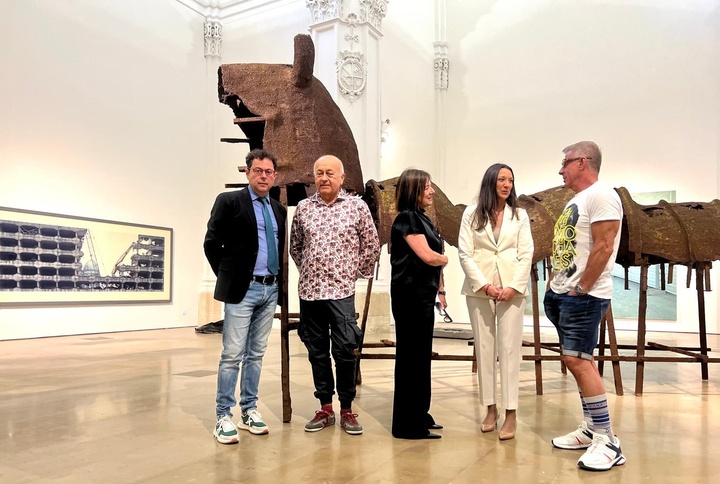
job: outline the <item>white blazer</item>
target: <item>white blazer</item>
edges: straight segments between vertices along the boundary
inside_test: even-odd
[[[505,206],[499,239],[496,244],[490,223],[478,232],[473,227],[473,214],[477,205],[470,205],[464,211],[460,228],[458,248],[460,263],[465,274],[465,278],[461,293],[466,296],[489,297],[480,289],[487,284],[492,284],[494,276],[498,274],[503,287],[511,287],[524,296],[527,295],[527,289],[534,248],[529,219],[525,210],[517,208],[517,218],[513,218],[510,206]]]

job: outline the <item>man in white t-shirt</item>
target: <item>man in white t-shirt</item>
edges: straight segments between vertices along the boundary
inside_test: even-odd
[[[576,192],[575,197],[569,201],[555,225],[553,241],[553,274],[544,301],[546,315],[557,328],[564,362],[578,384],[584,419],[577,430],[552,440],[553,446],[563,449],[587,449],[577,462],[582,469],[603,471],[626,462],[618,439],[612,431],[604,386],[593,357],[593,351],[597,344],[600,321],[610,302],[613,287],[611,273],[620,243],[620,230],[623,213],[621,201],[615,190],[598,180],[602,157],[599,147],[592,141],[581,141],[563,149],[565,155],[559,173],[563,178],[566,187]]]

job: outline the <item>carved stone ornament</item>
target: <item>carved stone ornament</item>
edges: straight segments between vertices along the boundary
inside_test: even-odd
[[[350,49],[342,51],[340,54],[341,58],[336,61],[337,76],[339,89],[352,104],[355,101],[362,95],[367,83],[367,64],[363,59],[363,54],[353,48],[355,43],[359,43],[359,35],[354,32],[358,22],[358,17],[354,14],[349,14],[346,20],[350,30],[344,37],[350,44]]]
[[[435,81],[435,88],[444,90],[448,89],[449,65],[449,59],[442,57],[436,57],[434,61]]]
[[[204,39],[205,57],[209,57],[213,56],[220,57],[221,55],[222,39],[222,24],[218,21],[206,20],[204,23]]]
[[[390,0],[360,0],[360,22],[369,22],[374,27],[380,31],[383,18],[387,15],[387,5]]]
[[[367,78],[367,64],[362,61],[363,53],[348,51],[341,51],[342,59],[336,60],[338,84],[341,91],[351,103],[357,100],[362,94],[366,86]]]
[[[318,23],[328,20],[341,18],[342,14],[342,8],[343,0],[306,0],[306,5],[311,11],[313,23]]]

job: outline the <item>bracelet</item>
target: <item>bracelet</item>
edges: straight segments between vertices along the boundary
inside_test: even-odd
[[[444,291],[438,291],[438,295],[442,295],[444,296],[446,295],[446,291],[442,290]]]
[[[489,296],[488,292],[488,288],[490,287],[489,283],[485,288],[484,291],[487,297],[488,296]]]

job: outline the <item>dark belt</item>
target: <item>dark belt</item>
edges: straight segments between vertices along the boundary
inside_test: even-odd
[[[278,276],[272,275],[263,276],[253,275],[251,280],[265,285],[271,285],[275,283]]]

